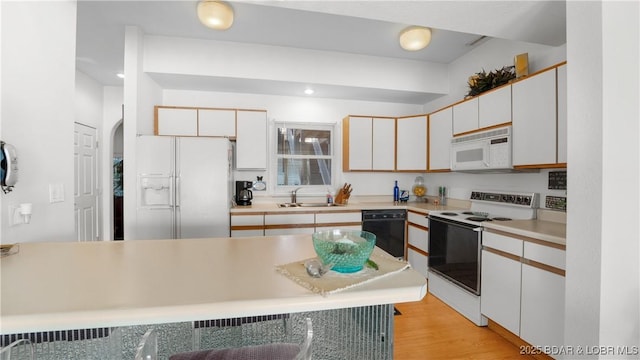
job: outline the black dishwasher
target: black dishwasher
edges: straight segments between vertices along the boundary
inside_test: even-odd
[[[370,232],[376,235],[376,246],[387,252],[393,256],[399,258],[404,258],[405,254],[405,224],[407,215],[406,210],[400,209],[383,209],[379,210],[362,210],[362,230]]]

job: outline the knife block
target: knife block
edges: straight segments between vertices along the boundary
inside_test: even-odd
[[[334,198],[334,203],[341,205],[347,205],[350,194],[352,189],[351,189],[350,185],[346,184],[341,188],[339,189],[335,197]]]

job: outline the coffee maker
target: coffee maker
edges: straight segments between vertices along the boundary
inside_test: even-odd
[[[251,205],[251,201],[253,197],[251,189],[253,186],[253,181],[235,181],[235,201],[237,205],[242,206],[246,206]]]

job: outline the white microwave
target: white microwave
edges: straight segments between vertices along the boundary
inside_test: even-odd
[[[462,136],[454,137],[451,142],[451,171],[474,171],[497,170],[508,170],[513,168],[512,159],[511,126],[507,126],[500,128],[484,131]]]

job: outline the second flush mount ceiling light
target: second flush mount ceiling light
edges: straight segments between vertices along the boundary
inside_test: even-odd
[[[210,28],[218,30],[226,30],[232,26],[234,19],[234,15],[233,10],[229,4],[223,1],[203,0],[197,4],[197,15],[202,24]]]
[[[411,51],[416,51],[420,50],[424,48],[428,45],[431,40],[431,29],[429,28],[417,26],[412,26],[405,29],[400,33],[399,40],[401,46],[404,50]]]

